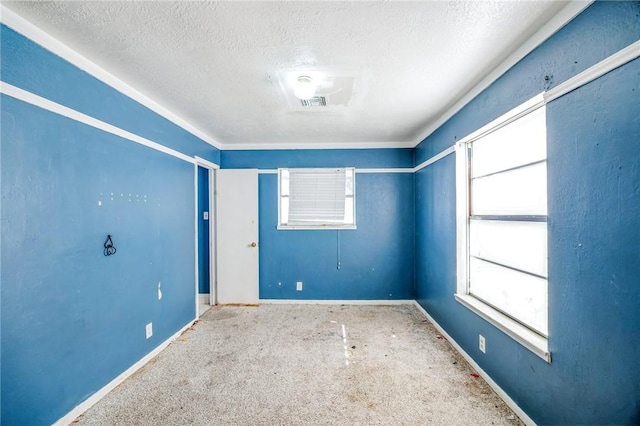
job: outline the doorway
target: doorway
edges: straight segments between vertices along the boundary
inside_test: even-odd
[[[207,311],[211,306],[216,304],[216,272],[215,263],[216,255],[215,232],[216,226],[215,203],[215,174],[218,166],[203,159],[196,157],[197,164],[195,173],[196,189],[196,314],[198,318]]]

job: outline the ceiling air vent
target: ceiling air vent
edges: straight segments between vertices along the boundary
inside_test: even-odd
[[[300,101],[302,106],[303,107],[322,107],[326,106],[326,98],[323,96],[316,96],[310,99],[306,100],[301,99]]]

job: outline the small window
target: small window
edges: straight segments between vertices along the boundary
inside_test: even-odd
[[[458,300],[527,346],[532,346],[544,358],[550,359],[545,345],[548,334],[547,257],[547,191],[545,106],[539,104],[518,113],[457,147],[458,207],[463,213],[458,215]]]
[[[355,229],[355,168],[333,168],[309,169],[279,169],[279,218],[278,229]]]

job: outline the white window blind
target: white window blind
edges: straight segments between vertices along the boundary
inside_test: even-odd
[[[541,107],[469,144],[469,160],[470,205],[468,221],[468,293],[538,333],[547,337],[547,212],[546,131],[545,108]]]
[[[354,201],[354,182],[355,174],[353,168],[327,168],[325,169],[279,169],[280,204],[279,227],[321,227],[325,228],[355,226]]]

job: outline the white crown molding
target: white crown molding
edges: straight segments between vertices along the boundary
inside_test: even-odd
[[[40,45],[117,90],[167,119],[200,139],[221,150],[279,150],[334,149],[385,149],[414,148],[458,112],[467,104],[518,62],[559,30],[593,2],[590,0],[580,0],[571,2],[543,26],[530,38],[505,60],[495,68],[471,90],[424,130],[419,137],[411,141],[365,142],[300,143],[220,143],[180,117],[138,91],[6,7],[0,3],[0,21]],[[544,102],[549,102],[581,86],[638,57],[640,49],[640,41],[635,43],[566,81],[544,94]],[[74,112],[73,116],[80,115],[103,124],[98,126],[79,119],[84,123],[121,136],[122,131],[139,139],[144,139],[116,127],[92,118],[73,110],[68,110]],[[156,143],[145,139],[155,146],[142,143],[157,150]],[[416,171],[428,165],[423,163],[413,169]],[[104,126],[110,126],[119,132],[105,130]],[[185,155],[174,151],[180,159]],[[140,142],[127,136],[122,136],[136,142]],[[433,159],[429,165],[442,157]],[[71,115],[62,114],[74,119]],[[167,148],[164,152],[173,151]],[[57,113],[61,112],[46,108]]]
[[[416,172],[430,165],[454,152],[455,146],[470,142],[530,112],[535,109],[568,93],[637,58],[640,57],[640,39],[608,57],[549,91],[536,96],[469,134],[450,147],[412,168],[372,168],[358,169],[357,173],[403,173]],[[197,156],[193,159],[179,152],[83,114],[11,85],[0,81],[0,92],[56,113],[119,136],[193,163],[194,162],[214,168],[220,167]],[[277,173],[277,170],[261,169],[259,174]],[[312,149],[328,149],[324,144],[324,148],[316,147]],[[289,145],[283,144],[289,149],[294,149]],[[375,142],[377,148],[381,148],[380,144]],[[311,149],[309,145],[305,145],[305,149]],[[262,149],[266,149],[265,145],[260,145]],[[358,148],[364,148],[361,144]],[[346,149],[337,147],[334,149]],[[399,146],[389,146],[395,148]]]
[[[103,131],[140,144],[196,165],[196,159],[188,156],[180,152],[112,125],[79,112],[14,86],[0,80],[0,93],[1,93],[51,112],[68,118]]]
[[[546,104],[578,88],[593,81],[607,73],[639,57],[640,57],[640,39],[625,48],[610,56],[566,81],[544,93],[544,100]]]
[[[77,52],[9,9],[0,3],[0,21],[9,27],[84,71],[113,88],[172,122],[185,130],[216,148],[221,149],[222,145],[213,138],[197,128],[184,119],[159,104],[140,92]]]
[[[589,6],[594,1],[590,0],[588,1],[572,1],[558,13],[541,27],[538,31],[494,69],[475,86],[470,90],[450,108],[427,126],[411,144],[412,148],[418,145],[452,117],[477,96],[522,59],[554,34]]]
[[[367,174],[390,173],[412,173],[415,171],[414,168],[355,168],[355,174]],[[257,174],[278,174],[278,169],[259,169]]]
[[[414,173],[427,166],[454,152],[455,147],[472,142],[499,128],[568,93],[599,78],[607,73],[620,67],[640,57],[640,39],[580,73],[569,79],[551,90],[539,94],[513,109],[507,112],[459,140],[455,145],[448,148],[430,158],[413,168]]]
[[[384,149],[407,148],[413,148],[414,144],[410,141],[399,141],[393,142],[352,142],[306,143],[302,142],[296,143],[227,143],[223,145],[223,150],[300,150],[321,149],[325,150],[330,149]]]

